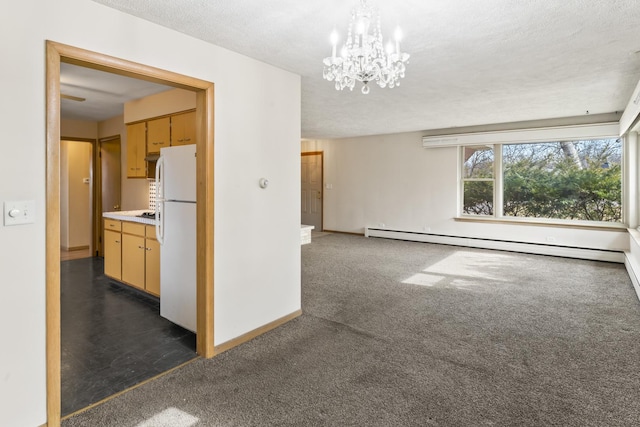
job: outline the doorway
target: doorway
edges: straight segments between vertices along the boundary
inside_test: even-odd
[[[98,178],[99,182],[97,187],[100,191],[98,203],[98,209],[100,220],[102,217],[102,213],[110,211],[121,211],[122,190],[121,185],[121,139],[119,135],[109,137],[100,139],[98,144],[99,146],[99,171]],[[101,225],[96,228],[97,240],[98,244],[96,256],[104,256],[104,229]]]
[[[306,152],[301,154],[301,224],[314,226],[315,231],[323,231],[323,152]]]
[[[60,208],[60,63],[64,62],[190,90],[196,92],[196,144],[198,153],[197,162],[197,274],[197,328],[196,351],[202,358],[214,356],[213,335],[213,252],[214,248],[213,231],[214,200],[213,193],[213,154],[214,140],[213,121],[214,87],[212,83],[54,42],[47,40],[46,94],[47,116],[46,149],[47,153],[46,230],[46,301],[47,401],[47,426],[59,426],[61,417],[60,380]]]
[[[84,258],[92,256],[94,239],[93,232],[94,228],[93,219],[94,190],[93,183],[93,164],[94,141],[68,138],[62,138],[60,145],[60,239],[61,260],[68,260]]]

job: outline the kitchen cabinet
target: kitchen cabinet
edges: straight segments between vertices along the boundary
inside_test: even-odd
[[[122,266],[121,262],[122,258],[121,252],[122,248],[121,242],[120,221],[110,220],[105,220],[104,245],[104,273],[108,276],[121,281]]]
[[[195,111],[178,114],[171,116],[171,146],[194,144],[196,143],[196,115]]]
[[[171,134],[171,122],[170,117],[164,117],[147,121],[147,153],[159,153],[161,148],[169,147],[171,142],[170,136]]]
[[[105,219],[105,252],[104,257],[105,275],[156,296],[160,296],[160,245],[155,236],[155,226],[131,221],[119,221],[111,219]]]
[[[146,154],[146,122],[134,123],[136,124],[127,125],[127,160],[126,165],[128,178],[146,178],[146,164],[145,160]]]
[[[155,236],[155,226],[145,226],[146,231],[145,242],[145,290],[150,293],[160,297],[160,245]]]
[[[122,281],[140,289],[145,289],[145,274],[144,263],[145,259],[144,232],[144,225],[135,223],[124,222],[122,234]]]

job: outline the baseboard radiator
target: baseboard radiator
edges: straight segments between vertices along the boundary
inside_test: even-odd
[[[554,256],[621,263],[625,263],[625,254],[621,251],[543,244],[481,238],[465,237],[418,232],[396,230],[373,227],[365,227],[365,236],[410,241],[468,247],[475,248],[501,250],[506,251]]]
[[[629,275],[635,291],[640,301],[640,265],[639,261],[640,247],[640,232],[635,229],[629,229],[630,241],[630,247],[628,252],[625,252],[625,266]]]

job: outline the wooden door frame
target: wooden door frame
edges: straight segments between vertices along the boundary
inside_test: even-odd
[[[324,231],[324,189],[325,191],[324,184],[324,151],[313,151],[311,152],[301,152],[301,158],[305,156],[320,155],[322,167],[321,165],[321,189],[322,187],[321,196],[322,209],[321,214],[321,230],[315,230],[318,231]]]
[[[94,245],[94,250],[92,256],[104,256],[103,252],[104,236],[104,230],[102,219],[103,206],[102,201],[102,185],[103,177],[101,152],[103,143],[118,140],[121,150],[122,148],[122,136],[119,134],[96,139],[96,154],[94,158],[95,165],[94,170],[96,202],[95,203],[95,210]],[[122,173],[120,173],[120,179],[122,179]],[[122,197],[120,197],[120,205],[122,201]]]
[[[61,419],[61,394],[60,301],[60,89],[60,63],[64,62],[184,89],[196,92],[197,202],[197,321],[196,351],[200,356],[208,358],[214,355],[213,323],[214,289],[214,126],[214,84],[206,81],[47,40],[46,45],[46,361],[47,383],[46,387],[47,415],[47,426],[59,426]]]

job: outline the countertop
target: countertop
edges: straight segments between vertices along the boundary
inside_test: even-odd
[[[104,212],[103,215],[104,218],[115,219],[115,220],[135,222],[150,225],[155,225],[157,220],[149,218],[144,218],[137,216],[144,212],[148,212],[150,211],[147,209],[144,210],[123,211],[109,212]]]

